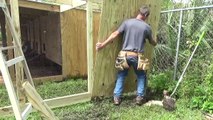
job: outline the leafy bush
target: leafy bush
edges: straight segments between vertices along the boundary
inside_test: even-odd
[[[195,92],[193,97],[192,98],[191,103],[191,107],[195,108],[199,108],[207,112],[212,113],[213,113],[213,95],[212,97],[213,93],[213,64],[211,64],[208,69],[209,70],[207,75],[206,76],[204,80],[200,85],[195,88]]]
[[[213,67],[212,60],[213,62],[213,57],[211,58],[212,55],[208,55],[210,56],[205,56],[205,58],[202,57],[204,56],[200,56],[196,58],[193,58],[193,60],[190,66],[187,70],[187,73],[186,73],[182,82],[180,85],[176,94],[177,95],[182,98],[189,99],[190,99],[190,104],[188,105],[192,108],[197,108],[210,113],[213,113],[213,71]]]
[[[149,86],[151,89],[153,93],[162,95],[163,90],[168,90],[169,92],[173,92],[172,91],[174,88],[175,82],[177,82],[171,79],[173,75],[173,72],[171,71],[165,71],[167,72],[156,74],[150,75],[149,82]]]

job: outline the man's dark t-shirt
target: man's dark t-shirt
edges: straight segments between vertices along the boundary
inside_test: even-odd
[[[148,39],[150,42],[152,39],[152,33],[151,29],[149,25],[143,21],[138,19],[131,19],[124,21],[118,29],[119,32],[123,34],[123,45],[122,50],[125,51],[130,51],[137,52],[141,53],[145,51],[144,50],[145,39]]]

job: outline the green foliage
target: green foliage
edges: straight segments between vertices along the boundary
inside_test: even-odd
[[[207,112],[212,113],[213,113],[213,64],[211,64],[208,69],[208,72],[204,80],[200,85],[195,88],[195,92],[193,97],[192,98],[191,105],[192,103],[191,107],[195,108],[199,108]]]
[[[169,71],[165,71],[167,72],[156,74],[150,75],[149,82],[149,84],[148,84],[152,91],[156,94],[158,94],[162,95],[163,91],[164,90],[168,90],[169,92],[173,92],[172,91],[174,88],[175,82],[177,82],[171,79],[173,74],[173,72]]]
[[[6,106],[9,105],[9,100],[8,102],[9,98],[5,87],[6,86],[0,85],[0,107]]]

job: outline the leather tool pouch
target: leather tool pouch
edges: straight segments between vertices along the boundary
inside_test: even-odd
[[[138,56],[138,64],[137,69],[140,70],[148,70],[150,68],[150,64],[148,59],[143,55],[145,54],[139,53]]]
[[[115,68],[119,69],[117,70],[122,70],[130,68],[129,67],[129,66],[126,59],[126,55],[127,53],[123,51],[120,51],[116,59]]]

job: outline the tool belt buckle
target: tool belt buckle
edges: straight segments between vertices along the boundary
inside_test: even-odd
[[[122,70],[130,68],[129,67],[129,66],[126,59],[127,53],[124,51],[120,51],[116,59],[115,66],[115,68],[119,69],[117,70]]]
[[[148,70],[150,68],[150,64],[148,59],[145,57],[143,53],[138,53],[138,63],[137,70]]]

